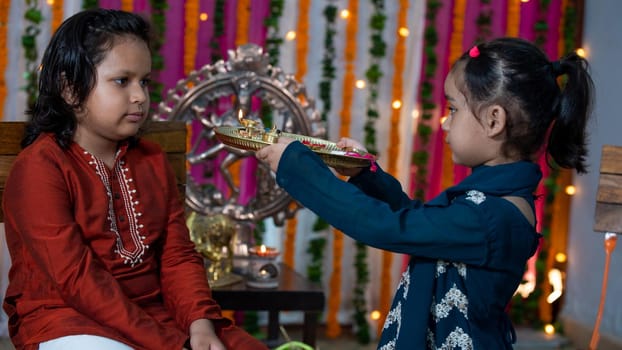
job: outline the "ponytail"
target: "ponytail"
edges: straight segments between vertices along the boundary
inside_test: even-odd
[[[576,169],[578,173],[587,173],[587,168],[585,163],[587,152],[587,135],[586,128],[593,104],[593,82],[588,72],[588,62],[574,52],[551,64],[552,73],[556,75],[563,75],[567,78],[557,102],[557,116],[553,124],[547,146],[547,152],[560,167]]]

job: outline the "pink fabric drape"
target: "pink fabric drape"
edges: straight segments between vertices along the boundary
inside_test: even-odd
[[[442,169],[442,158],[436,155],[439,149],[439,144],[436,133],[440,128],[440,117],[444,111],[444,79],[448,68],[446,64],[450,41],[453,5],[453,1],[447,1],[447,3],[439,8],[436,17],[434,25],[437,31],[439,44],[436,48],[437,62],[437,70],[435,75],[431,82],[434,88],[432,95],[437,107],[433,117],[429,122],[430,126],[433,130],[428,144],[425,150],[431,155],[428,161],[428,185],[425,192],[426,198],[430,198],[437,193],[440,186],[440,179],[438,175],[439,169]],[[416,136],[414,150],[421,150],[423,146],[419,137]],[[424,56],[423,61],[421,76],[425,76],[425,68],[427,57]],[[413,178],[410,185],[411,190],[418,187]],[[440,27],[440,23],[449,23],[450,25],[446,27]],[[414,98],[418,99],[418,95]]]
[[[99,3],[99,7],[103,8],[112,9],[120,9],[121,7],[121,0],[100,0]]]

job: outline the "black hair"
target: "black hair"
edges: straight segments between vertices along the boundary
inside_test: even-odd
[[[518,153],[522,160],[530,160],[541,151],[548,137],[546,146],[547,160],[551,158],[561,167],[575,169],[580,173],[586,173],[587,137],[586,128],[593,104],[593,82],[588,71],[588,63],[584,58],[573,52],[554,62],[549,61],[543,51],[529,41],[517,38],[500,38],[476,46],[480,54],[474,50],[463,54],[452,68],[457,73],[458,85],[475,115],[483,108],[496,104],[504,108],[507,116],[506,123],[506,139],[502,151],[506,156],[513,152]],[[561,75],[566,79],[558,79]]]
[[[106,9],[93,9],[79,12],[65,20],[51,38],[43,56],[40,69],[38,87],[38,96],[33,108],[28,111],[30,118],[21,146],[26,148],[43,132],[55,133],[57,143],[64,148],[68,147],[72,140],[77,124],[75,111],[81,109],[96,83],[97,77],[97,65],[101,63],[118,38],[126,36],[132,36],[144,42],[149,46],[149,23],[139,15],[118,10]]]

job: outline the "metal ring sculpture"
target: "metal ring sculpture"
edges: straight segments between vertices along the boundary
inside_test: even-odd
[[[169,91],[165,100],[159,104],[158,112],[153,118],[157,120],[176,120],[201,123],[201,132],[194,140],[187,154],[187,160],[192,165],[204,163],[213,164],[211,176],[221,176],[227,184],[227,190],[197,184],[190,175],[187,182],[186,203],[191,209],[206,215],[223,213],[239,221],[256,221],[272,216],[276,225],[282,225],[284,220],[293,216],[298,207],[290,205],[293,200],[276,183],[268,167],[262,163],[258,164],[256,177],[257,187],[255,195],[245,204],[239,204],[240,187],[234,181],[230,168],[254,153],[225,146],[216,139],[214,129],[223,125],[238,125],[239,115],[259,121],[267,114],[271,115],[272,123],[282,131],[322,138],[326,132],[313,100],[307,96],[305,87],[279,68],[271,66],[261,47],[249,43],[228,52],[229,58],[226,62],[222,60],[192,72]],[[258,103],[262,106],[260,111],[257,107]]]

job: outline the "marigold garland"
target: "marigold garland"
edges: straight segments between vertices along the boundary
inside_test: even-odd
[[[248,42],[249,23],[250,11],[250,0],[238,0],[237,6],[237,10],[236,14],[237,16],[236,20],[237,24],[235,44],[237,47]]]
[[[295,249],[297,226],[298,221],[295,216],[290,219],[286,222],[284,245],[283,262],[287,265],[293,268],[295,263]],[[295,202],[291,202],[288,209],[292,211],[296,209],[297,205]]]
[[[184,7],[184,26],[185,24],[184,33],[184,55],[183,59],[184,65],[184,74],[187,75],[195,69],[195,65],[198,45],[197,46],[199,24],[199,20],[198,16],[200,11],[200,5],[198,0],[186,0]]]
[[[63,20],[63,1],[61,0],[56,0],[52,3],[51,8],[51,29],[52,33],[55,32],[58,27],[59,27]]]
[[[508,0],[507,15],[507,27],[506,32],[507,36],[514,37],[518,37],[520,28],[520,14],[521,0]]]
[[[8,93],[5,76],[5,72],[8,64],[8,21],[10,6],[10,1],[2,1],[0,4],[0,122],[3,118],[4,105]]]
[[[298,8],[298,22],[296,31],[297,35],[296,46],[296,56],[297,68],[295,76],[298,82],[302,82],[303,79],[307,72],[307,60],[309,37],[309,26],[310,0],[300,0]]]
[[[298,9],[298,21],[296,47],[296,57],[297,67],[295,75],[296,80],[301,82],[307,72],[307,67],[306,60],[308,49],[309,31],[309,18],[310,0],[301,0]],[[285,248],[285,252],[283,258],[283,262],[290,267],[295,267],[295,253],[296,234],[298,221],[296,216],[294,216],[287,221],[285,231],[285,240],[284,244]],[[295,207],[296,203],[291,203],[290,206]]]
[[[341,302],[341,284],[342,266],[341,261],[343,254],[343,250],[344,234],[340,231],[336,229],[333,229],[333,269],[329,284],[330,291],[327,305],[328,309],[326,319],[326,335],[330,338],[337,338],[341,333],[341,328],[338,322],[337,315]]]
[[[552,203],[556,190],[554,187],[555,183],[555,179],[558,173],[558,168],[555,164],[541,184],[545,185],[536,189],[545,193],[545,200],[542,211],[541,218],[539,218],[541,234],[543,235],[542,243],[535,259],[535,279],[536,283],[534,291],[524,298],[518,293],[513,297],[512,307],[510,311],[512,321],[517,324],[530,325],[539,329],[543,324],[543,320],[541,316],[540,300],[547,297],[544,295],[542,285],[546,283],[546,263],[549,254],[548,247],[550,243],[550,233],[551,211]],[[533,29],[536,35],[533,43],[538,46],[544,51],[549,27],[546,19],[550,0],[542,0],[538,2],[538,19],[535,23]],[[536,205],[536,215],[538,215],[538,209]]]
[[[133,0],[121,0],[121,10],[129,12],[133,12],[133,9],[134,5]]]

